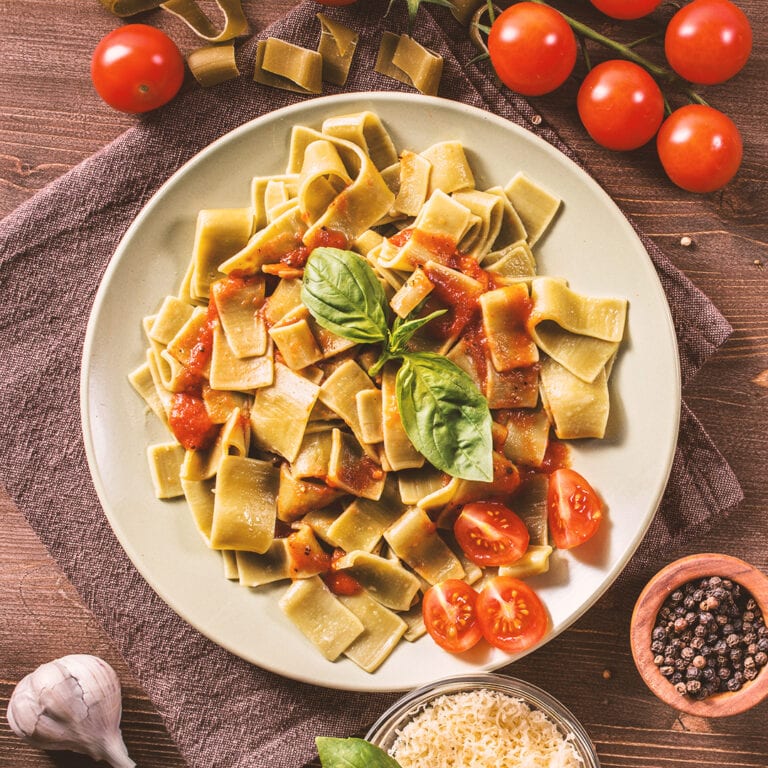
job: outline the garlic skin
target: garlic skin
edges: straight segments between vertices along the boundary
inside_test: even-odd
[[[111,666],[96,656],[75,653],[43,664],[20,681],[12,693],[7,709],[7,719],[12,730],[22,739],[33,746],[47,750],[68,750],[86,754],[97,761],[102,760],[117,768],[134,768],[135,762],[129,758],[119,727],[122,712],[120,684],[117,675]]]

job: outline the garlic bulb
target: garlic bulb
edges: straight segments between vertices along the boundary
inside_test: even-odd
[[[47,750],[68,750],[86,754],[95,760],[104,760],[116,768],[134,768],[135,764],[128,755],[119,727],[122,709],[120,684],[117,675],[111,666],[97,656],[77,654],[66,656],[42,665],[20,681],[12,693],[7,709],[7,719],[13,731],[30,745]]]

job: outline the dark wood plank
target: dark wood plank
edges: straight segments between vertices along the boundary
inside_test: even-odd
[[[706,89],[708,101],[732,115],[745,139],[745,161],[737,180],[720,193],[694,197],[666,182],[651,146],[623,156],[607,152],[591,143],[580,125],[574,105],[575,80],[553,95],[535,100],[542,115],[576,149],[593,175],[722,311],[735,328],[732,338],[686,389],[685,397],[739,476],[747,496],[726,524],[695,538],[679,551],[658,553],[658,566],[691,551],[718,551],[740,556],[767,572],[768,487],[763,480],[768,456],[768,252],[765,221],[768,169],[765,85],[768,72],[768,11],[760,0],[737,0],[752,20],[756,40],[749,65],[733,82]],[[577,624],[539,652],[518,662],[511,672],[540,685],[562,700],[583,722],[596,743],[604,768],[688,768],[692,765],[762,767],[768,766],[768,738],[764,727],[768,704],[728,720],[704,720],[678,714],[651,696],[633,666],[627,641],[631,608],[644,583],[639,578],[619,582]],[[134,123],[134,118],[113,112],[99,101],[88,80],[90,51],[115,22],[94,0],[63,4],[54,0],[2,0],[0,32],[0,215],[5,215],[53,179],[93,153]],[[17,681],[35,666],[65,653],[90,651],[114,664],[124,685],[124,731],[131,754],[143,768],[173,768],[184,764],[163,727],[161,719],[105,635],[7,497],[0,495],[0,768],[86,768],[94,763],[85,757],[44,753],[23,745],[9,730],[4,715],[8,698]],[[576,0],[554,0],[556,5],[618,37],[629,38],[631,25],[609,22]],[[245,4],[254,30],[260,29],[293,5],[292,0],[264,0]],[[166,29],[185,49],[195,44],[190,32],[179,22],[160,12],[145,17]],[[680,245],[683,236],[692,238],[692,246]],[[655,55],[657,43],[645,50]]]

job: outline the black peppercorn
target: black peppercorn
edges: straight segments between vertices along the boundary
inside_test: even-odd
[[[768,627],[757,603],[748,592],[729,579],[713,576],[687,583],[671,593],[659,611],[650,644],[655,664],[679,692],[699,700],[722,690],[738,691],[745,682],[755,679],[761,668],[768,665]]]
[[[701,690],[701,685],[700,681],[696,680],[689,680],[686,684],[686,691],[688,694],[695,695]]]

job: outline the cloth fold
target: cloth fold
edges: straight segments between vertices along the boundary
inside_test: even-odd
[[[207,91],[194,87],[35,196],[0,223],[0,279],[4,300],[0,306],[2,385],[0,389],[0,465],[7,490],[126,659],[160,712],[186,760],[194,768],[296,767],[312,756],[314,735],[349,735],[375,719],[394,698],[394,694],[363,694],[328,690],[290,681],[252,666],[210,642],[172,612],[140,577],[113,536],[90,482],[80,431],[78,399],[80,358],[88,314],[102,275],[124,231],[159,185],[190,157],[219,136],[253,118],[304,97],[254,84],[250,76],[257,37],[241,45],[238,60],[243,76]],[[628,569],[637,568],[661,546],[679,544],[691,529],[716,524],[742,496],[738,481],[692,412],[684,404],[679,442],[668,490],[646,540]],[[533,109],[524,99],[498,87],[486,68],[469,63],[476,52],[447,9],[424,5],[419,13],[418,42],[444,55],[445,63],[440,95],[495,112],[533,131],[579,162],[551,127],[535,125]],[[688,381],[732,331],[718,311],[648,238],[642,237],[667,292],[678,336],[684,381]],[[345,91],[412,90],[372,70],[382,30],[401,31],[405,23],[397,7],[386,17],[387,0],[368,0],[346,8],[323,10],[362,33]],[[315,48],[319,34],[316,3],[305,2],[261,34]],[[328,94],[342,90],[328,85]]]

